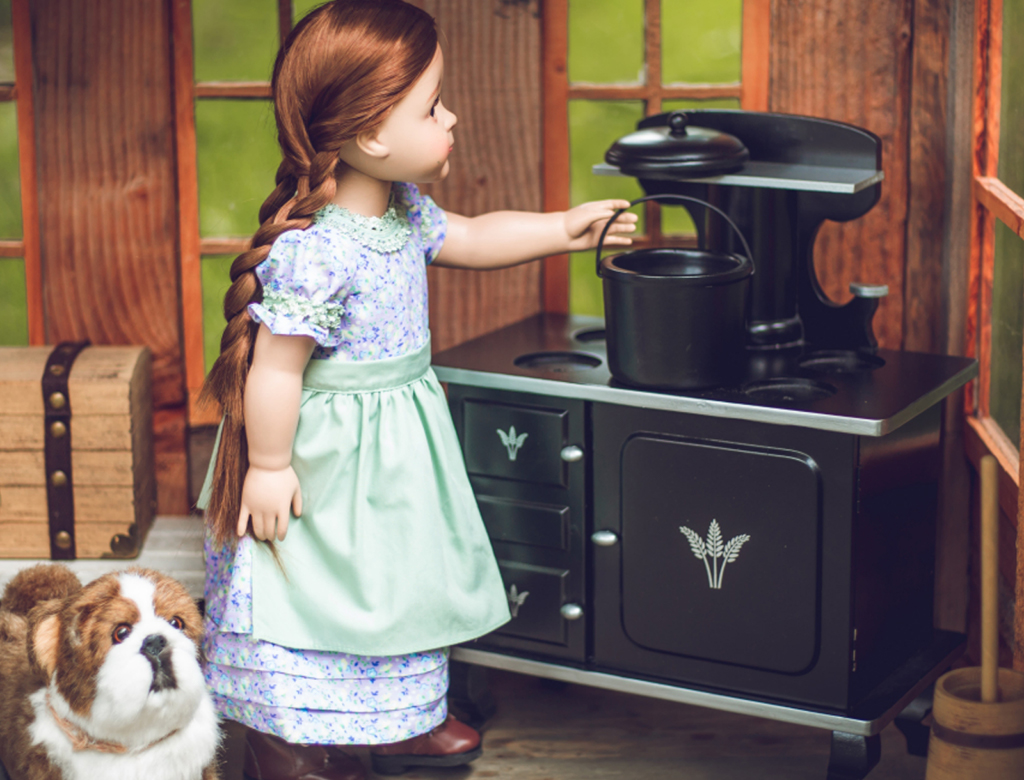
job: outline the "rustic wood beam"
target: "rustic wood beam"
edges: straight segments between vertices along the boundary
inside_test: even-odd
[[[769,103],[770,70],[771,20],[771,0],[744,0],[742,7],[741,52],[741,83],[740,104],[742,109],[752,111],[767,111]]]
[[[250,247],[251,238],[235,237],[208,237],[199,240],[199,254],[204,255],[238,255],[245,251]]]
[[[24,256],[25,248],[24,242],[20,240],[0,240],[0,258],[21,258]]]
[[[216,423],[216,410],[209,409],[202,415],[195,406],[205,377],[203,308],[197,166],[197,144],[194,107],[195,101],[193,38],[190,0],[172,0],[173,75],[177,181],[178,193],[178,240],[179,244],[183,355],[187,400],[188,419],[191,426]]]
[[[974,182],[974,196],[980,203],[1020,237],[1024,240],[1024,199],[995,177],[975,177]]]
[[[17,91],[15,83],[0,83],[0,102],[9,102],[17,99]]]
[[[655,107],[646,115],[653,115],[661,112],[661,101],[675,99],[694,99],[741,98],[741,87],[740,83],[714,84],[677,84],[660,87],[656,85],[600,85],[574,82],[569,85],[568,99],[618,100],[644,100]]]
[[[270,99],[272,95],[270,82],[258,81],[211,81],[196,83],[194,87],[195,97],[203,99]]]

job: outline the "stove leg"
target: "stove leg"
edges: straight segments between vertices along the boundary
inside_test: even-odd
[[[484,667],[453,661],[449,665],[450,680],[448,696],[449,706],[462,721],[477,729],[493,716],[497,710],[497,704],[491,691],[487,674],[488,670]]]
[[[833,731],[832,735],[827,780],[861,780],[879,763],[881,752],[881,739],[879,734],[868,737]]]
[[[932,711],[932,693],[930,689],[909,704],[894,721],[898,729],[902,732],[906,739],[908,754],[916,756],[927,756],[930,728],[922,723],[923,719]]]

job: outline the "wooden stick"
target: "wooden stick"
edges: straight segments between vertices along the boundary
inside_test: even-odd
[[[998,526],[998,463],[993,455],[986,455],[981,460],[981,694],[982,702],[989,703],[998,701]]]

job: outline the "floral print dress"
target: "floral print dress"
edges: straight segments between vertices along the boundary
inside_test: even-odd
[[[341,744],[379,744],[399,741],[430,730],[445,719],[448,667],[446,647],[401,655],[370,656],[287,647],[253,637],[253,559],[256,543],[248,536],[220,549],[209,534],[206,543],[206,678],[221,716],[296,743]],[[316,341],[313,361],[361,361],[402,356],[425,346],[428,340],[426,265],[438,255],[448,227],[444,213],[412,184],[394,184],[391,204],[383,218],[362,217],[331,205],[320,211],[306,231],[287,231],[276,240],[267,259],[256,269],[264,291],[262,302],[250,305],[251,316],[276,334],[312,336]]]

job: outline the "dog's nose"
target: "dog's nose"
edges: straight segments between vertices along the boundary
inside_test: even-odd
[[[167,639],[163,636],[156,633],[145,638],[142,644],[141,650],[143,654],[152,658],[156,659],[167,645]]]

